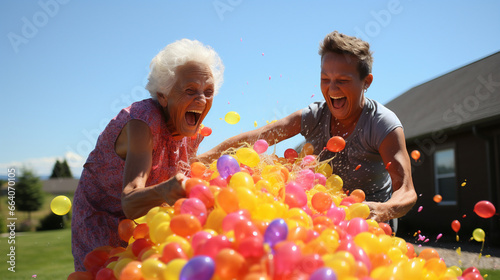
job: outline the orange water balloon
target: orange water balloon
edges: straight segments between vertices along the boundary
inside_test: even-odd
[[[174,216],[170,222],[170,227],[173,233],[174,233],[183,237],[191,236],[192,235],[197,232],[201,230],[202,228],[201,224],[198,218],[197,219],[194,215],[188,214],[180,214],[175,216]]]
[[[413,150],[411,153],[411,157],[416,161],[420,158],[421,155],[419,151],[417,150]]]
[[[434,196],[433,199],[434,202],[439,203],[442,201],[442,196],[438,194]]]
[[[357,202],[359,203],[364,201],[365,199],[365,192],[363,190],[359,189],[356,189],[352,191],[350,195],[351,197],[355,198],[355,202]]]
[[[218,194],[216,198],[217,202],[218,205],[227,213],[231,213],[239,210],[239,200],[236,191],[232,188],[223,188]]]
[[[133,220],[129,219],[125,219],[121,221],[120,222],[118,226],[118,233],[120,237],[123,241],[128,242],[132,236],[133,234],[134,229],[136,226],[135,222]]]
[[[425,249],[424,249],[420,252],[419,257],[426,260],[429,260],[433,258],[440,258],[439,254],[435,249],[431,248],[427,248]]]
[[[220,280],[240,279],[244,276],[247,270],[247,266],[245,258],[241,254],[234,250],[228,248],[224,248],[218,252],[214,259],[215,263],[215,274]]]
[[[302,146],[301,154],[303,154],[302,156],[308,155],[312,155],[314,152],[314,146],[310,143],[305,143],[303,147]]]
[[[318,192],[312,196],[311,203],[313,208],[319,212],[323,212],[329,209],[332,205],[333,201],[332,197],[328,194],[324,192]]]
[[[334,152],[338,152],[342,151],[345,147],[346,143],[344,139],[342,137],[338,136],[333,136],[335,137],[330,138],[327,143],[326,148],[330,151]]]
[[[203,163],[199,162],[193,162],[190,167],[191,167],[191,176],[194,177],[199,178],[203,178],[203,175],[207,168]]]

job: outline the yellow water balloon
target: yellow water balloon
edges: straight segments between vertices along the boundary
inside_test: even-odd
[[[343,181],[340,176],[339,176],[335,174],[329,177],[326,182],[326,188],[331,191],[337,192],[341,192],[342,190],[343,185]]]
[[[235,124],[239,122],[240,120],[240,116],[237,112],[231,111],[227,113],[224,118],[225,121],[230,124]]]
[[[370,209],[369,208],[366,204],[362,203],[354,203],[348,207],[351,219],[357,217],[364,219],[367,219],[370,213]]]
[[[474,240],[478,241],[479,242],[483,242],[485,239],[485,234],[484,230],[483,230],[480,228],[476,228],[473,232],[473,236]]]
[[[56,214],[61,216],[67,214],[70,210],[72,205],[71,201],[68,197],[61,195],[56,197],[51,201],[50,206],[52,212]]]
[[[322,163],[324,164],[320,164],[317,168],[316,166],[316,173],[318,173],[322,174],[327,178],[331,176],[333,172],[333,170],[329,163]]]
[[[167,264],[163,273],[163,279],[179,279],[182,269],[185,265],[187,262],[187,260],[178,258],[172,260]]]
[[[254,149],[250,148],[241,148],[237,150],[236,155],[240,162],[250,167],[255,167],[259,164],[260,160],[260,158],[258,154]]]

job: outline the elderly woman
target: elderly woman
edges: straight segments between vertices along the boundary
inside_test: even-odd
[[[417,198],[412,181],[410,160],[407,152],[402,124],[394,113],[376,101],[364,96],[373,81],[371,70],[373,59],[368,43],[356,38],[339,33],[335,31],[327,35],[320,46],[321,65],[320,78],[324,101],[312,103],[306,108],[299,110],[284,118],[261,128],[232,137],[201,156],[198,157],[207,162],[216,158],[228,148],[238,146],[245,142],[252,143],[258,139],[264,139],[273,144],[294,136],[300,133],[304,136],[307,142],[313,144],[315,154],[319,155],[320,160],[329,160],[335,173],[343,179],[345,190],[362,189],[366,195],[366,203],[370,209],[370,218],[380,222],[390,222],[395,231],[397,219],[405,215],[415,203]],[[346,148],[337,154],[324,149],[329,139],[334,136],[342,136],[346,142]]]
[[[176,200],[186,195],[181,183],[189,171],[190,159],[195,156],[199,145],[203,137],[197,133],[202,122],[212,106],[213,99],[222,84],[224,67],[220,58],[214,50],[196,41],[184,39],[166,46],[152,61],[150,67],[149,81],[146,87],[151,93],[152,98],[139,101],[124,109],[110,122],[98,138],[96,146],[87,159],[75,194],[72,224],[72,247],[76,271],[85,271],[83,261],[87,253],[100,246],[126,246],[118,235],[118,223],[125,218],[134,219],[146,214],[148,210],[163,203],[173,204]]]

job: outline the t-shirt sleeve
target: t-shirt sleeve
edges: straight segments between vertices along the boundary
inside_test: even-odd
[[[313,134],[313,131],[317,129],[318,123],[319,118],[320,120],[321,110],[322,112],[321,103],[319,102],[314,102],[307,107],[303,109],[302,108],[301,129],[301,133],[303,136],[307,138],[307,136]]]
[[[372,120],[372,125],[374,129],[371,130],[372,136],[371,134],[372,143],[375,147],[378,150],[383,141],[389,133],[398,127],[404,128],[403,127],[399,119],[396,114],[384,106],[379,103],[375,103],[376,107],[375,114]]]

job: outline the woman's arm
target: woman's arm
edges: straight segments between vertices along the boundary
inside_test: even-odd
[[[237,148],[247,143],[251,144],[260,139],[266,140],[270,146],[290,138],[300,133],[301,129],[301,124],[302,110],[298,110],[284,118],[257,129],[251,131],[245,132],[227,139],[207,152],[198,156],[198,159],[202,162],[208,164],[219,158],[223,152],[230,148]]]
[[[380,146],[379,151],[391,177],[393,190],[392,197],[387,201],[383,203],[373,202],[365,202],[371,209],[369,218],[376,220],[378,222],[382,222],[401,217],[405,215],[413,206],[416,203],[417,197],[413,184],[411,174],[411,163],[406,148],[404,133],[402,128],[398,127],[387,135]]]
[[[178,174],[174,177],[166,181],[156,185],[146,187],[146,183],[152,166],[152,158],[153,140],[151,132],[147,124],[138,120],[131,120],[126,125],[119,137],[121,141],[117,141],[127,147],[125,158],[125,165],[123,179],[123,188],[121,197],[122,207],[126,217],[132,219],[140,217],[146,214],[152,207],[160,205],[165,202],[171,205],[178,199],[186,195],[181,183],[184,179],[184,174]]]

